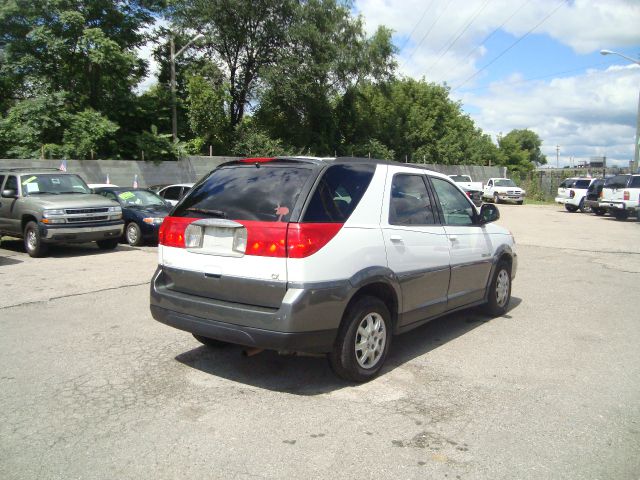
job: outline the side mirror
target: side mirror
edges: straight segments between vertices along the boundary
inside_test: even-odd
[[[6,189],[2,191],[2,197],[7,198],[17,198],[17,191],[14,189]]]
[[[480,221],[480,225],[482,225],[496,221],[500,218],[500,214],[498,208],[493,204],[483,204],[480,211],[479,217]]]

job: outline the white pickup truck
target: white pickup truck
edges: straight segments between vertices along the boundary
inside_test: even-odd
[[[617,175],[606,180],[602,190],[599,206],[608,210],[610,214],[618,220],[625,220],[631,215],[636,215],[640,217],[638,213],[640,210],[640,174],[633,175],[628,174],[624,175]]]
[[[465,191],[467,195],[477,207],[481,206],[482,202],[482,198],[483,186],[482,182],[473,182],[470,176],[466,175],[448,175],[452,180]]]
[[[488,201],[492,201],[495,203],[499,203],[503,201],[510,201],[520,205],[523,204],[526,192],[515,184],[512,179],[502,178],[490,178],[483,190],[482,199]]]

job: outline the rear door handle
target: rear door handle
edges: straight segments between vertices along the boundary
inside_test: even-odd
[[[393,242],[402,242],[402,237],[398,235],[393,235],[391,236],[390,237],[390,241]]]
[[[458,237],[456,236],[449,235],[449,237],[448,237],[451,242],[456,242],[458,239]]]

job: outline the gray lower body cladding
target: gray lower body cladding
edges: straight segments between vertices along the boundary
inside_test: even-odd
[[[53,227],[40,225],[40,231],[41,237],[44,242],[51,243],[63,242],[70,243],[78,243],[117,238],[122,236],[124,225],[123,221],[117,221],[88,226],[87,225],[57,226]]]
[[[289,289],[281,304],[275,308],[243,304],[180,292],[171,289],[170,277],[159,267],[154,275],[151,284],[150,300],[152,316],[158,321],[182,330],[223,341],[247,346],[278,350],[292,350],[323,353],[331,351],[348,300],[349,290],[345,285],[335,285],[322,288]]]

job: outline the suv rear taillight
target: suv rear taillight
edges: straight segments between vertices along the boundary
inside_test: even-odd
[[[174,217],[166,216],[160,227],[158,237],[158,244],[166,246],[180,248],[185,248],[185,231],[188,225],[197,220],[199,218]]]
[[[305,258],[317,252],[329,242],[338,232],[343,225],[339,223],[289,223],[287,243],[288,255],[291,258]]]
[[[603,190],[601,190],[598,195],[599,198],[603,198],[603,192],[604,194]]]
[[[344,224],[336,223],[296,223],[268,222],[238,221],[247,229],[247,240],[246,255],[274,257],[305,258],[317,252],[329,242],[338,232]]]
[[[630,192],[628,191],[624,191],[623,194],[623,200],[627,201],[630,200]]]
[[[570,198],[574,198],[575,196],[575,192],[574,190],[570,190]]]

